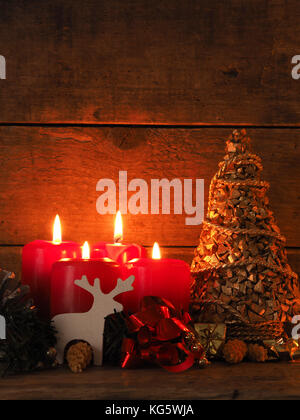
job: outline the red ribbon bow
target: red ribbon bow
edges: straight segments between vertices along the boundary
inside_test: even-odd
[[[127,368],[136,367],[144,362],[156,363],[165,369],[171,372],[180,372],[188,369],[194,365],[195,361],[199,361],[204,359],[205,355],[204,349],[196,339],[194,333],[185,325],[191,321],[191,319],[188,313],[178,315],[174,306],[166,300],[158,297],[147,296],[143,298],[141,311],[128,317],[127,322],[128,329],[133,338],[124,338],[122,346],[122,368]]]

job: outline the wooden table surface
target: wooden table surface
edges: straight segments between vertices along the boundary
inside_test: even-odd
[[[60,368],[52,371],[38,372],[31,374],[4,378],[0,380],[0,399],[84,399],[115,400],[141,399],[151,400],[162,399],[166,400],[233,399],[300,399],[300,363],[296,362],[292,364],[286,363],[251,364],[246,363],[235,366],[231,366],[220,363],[216,363],[203,370],[194,369],[178,374],[172,374],[158,368],[131,370],[122,370],[118,368],[91,368],[81,374],[73,374],[66,368]]]

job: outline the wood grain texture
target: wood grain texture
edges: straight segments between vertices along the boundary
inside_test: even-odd
[[[6,271],[10,271],[15,273],[18,279],[21,279],[22,263],[22,247],[0,247],[0,268],[6,270]]]
[[[9,247],[0,247],[0,268],[10,271],[15,272],[16,276],[20,279],[21,277],[22,251],[22,247],[17,247],[11,246]],[[183,260],[189,264],[191,264],[193,258],[194,252],[194,247],[187,247],[183,248],[177,247],[162,247],[161,250],[163,258],[179,259]],[[289,262],[294,271],[300,276],[300,249],[288,249],[288,254]],[[151,249],[148,248],[148,255],[151,256]]]
[[[224,154],[224,141],[230,133],[231,129],[157,129],[135,128],[59,128],[25,127],[0,127],[0,154],[3,158],[0,171],[0,244],[24,244],[35,239],[51,239],[53,219],[56,213],[60,214],[63,225],[63,238],[68,240],[96,242],[100,240],[111,241],[113,236],[114,215],[99,215],[96,210],[96,201],[101,193],[96,191],[96,184],[100,178],[111,178],[118,184],[119,170],[128,170],[128,179],[141,178],[150,183],[151,178],[205,179],[205,205],[206,209],[209,184]],[[300,180],[300,130],[256,129],[249,132],[253,136],[254,149],[262,157],[265,168],[264,178],[271,182],[270,198],[272,206],[283,234],[287,236],[287,246],[294,247],[300,246],[300,226],[299,222],[300,206],[299,184]],[[125,241],[151,245],[157,240],[162,246],[196,246],[201,226],[185,226],[185,215],[128,215],[123,217]]]
[[[118,368],[91,368],[81,374],[75,375],[63,367],[57,370],[1,379],[0,384],[0,399],[13,400],[17,399],[28,400],[53,400],[58,399],[81,400],[115,400],[115,404],[120,400],[202,400],[206,399],[217,400],[230,400],[234,399],[249,400],[272,400],[276,399],[289,400],[298,400],[300,396],[300,364],[277,363],[264,364],[246,363],[234,366],[216,363],[204,370],[194,369],[178,374],[171,374],[159,368],[131,370],[122,370]]]
[[[298,104],[300,83],[291,79],[292,57],[299,53],[298,30],[300,22],[300,11],[297,0],[262,1],[258,0],[131,0],[85,0],[84,7],[80,0],[50,1],[0,0],[0,53],[7,59],[7,80],[0,80],[0,122],[61,122],[177,124],[219,124],[300,125],[300,112]]]

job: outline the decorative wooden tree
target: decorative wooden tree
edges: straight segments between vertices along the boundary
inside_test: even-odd
[[[299,299],[299,286],[298,277],[289,266],[284,245],[286,240],[281,234],[269,206],[269,201],[266,194],[270,184],[261,180],[260,175],[263,168],[259,157],[251,153],[251,141],[244,130],[233,132],[227,142],[227,154],[219,165],[219,170],[212,180],[210,188],[207,219],[204,223],[199,242],[191,268],[193,279],[192,294],[196,319],[201,322],[221,322],[233,320],[234,312],[247,322],[254,323],[269,321],[290,321],[292,316],[300,310]]]

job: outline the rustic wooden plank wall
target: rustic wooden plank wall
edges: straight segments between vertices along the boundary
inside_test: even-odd
[[[286,236],[291,262],[299,273],[300,226],[299,222],[300,198],[298,187],[300,180],[300,110],[298,104],[300,82],[291,79],[292,57],[300,52],[297,34],[300,22],[300,12],[297,0],[181,0],[84,0],[46,1],[0,0],[0,52],[7,60],[7,79],[0,82],[0,266],[19,272],[22,245],[36,238],[50,238],[52,218],[57,212],[62,216],[65,239],[97,241],[111,239],[113,216],[99,216],[96,211],[96,183],[101,178],[117,179],[119,170],[127,170],[129,179],[142,178],[149,182],[151,178],[203,178],[205,182],[205,204],[210,181],[224,152],[224,141],[234,127],[246,126],[253,140],[255,150],[262,157],[265,168],[264,178],[272,183],[269,196],[282,233]],[[128,215],[124,218],[126,239],[149,246],[157,239],[164,248],[166,256],[179,256],[190,262],[201,227],[185,226],[185,215],[162,216]]]
[[[47,238],[52,228],[53,217],[58,211],[64,223],[65,237],[82,242],[87,238],[92,241],[112,239],[114,215],[100,216],[96,211],[96,201],[101,193],[96,191],[98,179],[111,178],[118,184],[119,170],[128,171],[128,181],[133,178],[142,178],[150,185],[151,179],[165,177],[170,180],[177,178],[205,179],[206,204],[210,180],[218,168],[218,163],[224,155],[225,140],[231,129],[201,128],[197,129],[109,128],[0,127],[0,152],[5,158],[2,163],[2,176],[0,180],[1,201],[3,205],[1,214],[0,235],[2,244],[19,244],[23,244],[39,236]],[[254,147],[263,159],[265,166],[265,178],[272,183],[270,196],[274,210],[283,232],[287,237],[289,246],[299,246],[300,226],[297,222],[300,211],[300,199],[297,189],[300,179],[300,147],[300,131],[273,129],[248,130],[253,137]],[[157,239],[162,245],[192,246],[197,243],[199,227],[185,226],[186,215],[128,215],[124,219],[127,240],[150,245]]]
[[[118,0],[43,0],[9,0],[0,0],[0,51],[7,59],[8,80],[1,84],[0,108],[1,112],[0,120],[6,122],[64,122],[190,124],[214,124],[299,125],[298,89],[291,77],[291,58],[299,52],[298,33],[300,14],[297,0]]]

